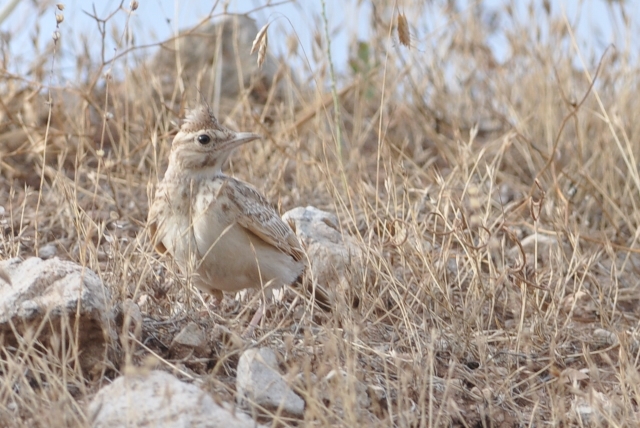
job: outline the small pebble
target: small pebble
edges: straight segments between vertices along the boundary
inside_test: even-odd
[[[46,260],[51,258],[55,256],[57,252],[57,248],[56,248],[55,244],[49,243],[39,248],[38,252],[38,256],[43,260]]]

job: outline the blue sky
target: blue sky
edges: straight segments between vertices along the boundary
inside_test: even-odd
[[[270,49],[282,53],[286,48],[285,37],[277,37],[286,34],[297,33],[303,46],[309,54],[313,35],[309,29],[322,28],[318,23],[321,9],[319,1],[285,2],[276,6],[260,8],[261,1],[245,0],[227,1],[229,13],[243,13],[254,11],[250,16],[256,20],[260,26],[269,21],[273,21],[270,30]],[[137,45],[157,42],[169,38],[180,29],[190,28],[209,15],[213,2],[161,0],[139,0],[139,8],[132,14],[129,23]],[[64,1],[64,22],[60,25],[61,47],[68,68],[74,56],[83,53],[80,35],[84,34],[89,40],[93,55],[99,58],[101,38],[95,20],[86,14],[96,12],[98,16],[105,17],[118,8],[120,1],[107,0],[92,3],[79,0]],[[15,35],[11,47],[12,54],[35,57],[31,39],[38,30],[41,47],[51,41],[51,35],[55,30],[55,3],[51,3],[42,16],[38,16],[37,9],[32,2],[23,1],[16,8],[9,19],[0,25],[0,30]],[[356,28],[345,26],[344,16],[356,16],[362,13],[356,1],[327,0],[327,15],[332,29],[341,28],[333,40],[333,53],[341,59],[347,58],[348,37],[367,37],[366,25]],[[111,19],[107,34],[121,34],[127,20],[127,13],[119,12]],[[115,43],[110,43],[105,56],[109,58],[114,54]],[[214,17],[223,13],[222,1],[214,13]],[[153,55],[154,49],[140,51],[140,55]],[[129,6],[129,0],[125,0],[125,7]]]

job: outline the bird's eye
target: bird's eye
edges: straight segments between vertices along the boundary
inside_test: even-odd
[[[209,135],[205,134],[202,134],[197,137],[197,141],[201,144],[203,145],[207,145],[211,141],[211,137]]]

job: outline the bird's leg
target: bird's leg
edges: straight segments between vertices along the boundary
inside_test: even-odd
[[[211,302],[214,306],[218,306],[222,304],[224,298],[224,294],[221,290],[211,289],[213,290],[209,290],[209,292],[211,296]]]
[[[259,324],[263,317],[266,310],[266,304],[264,299],[263,299],[260,306],[252,318],[249,325],[243,334],[243,338],[248,338],[252,336],[255,329]]]
[[[265,284],[260,288],[261,298],[261,304],[258,310],[254,315],[251,320],[249,325],[243,334],[243,338],[248,338],[253,335],[253,332],[260,322],[266,311],[267,297],[272,297],[272,291],[270,288],[274,280],[272,279]],[[251,244],[252,248],[253,250],[253,244]],[[262,277],[261,280],[262,283]]]

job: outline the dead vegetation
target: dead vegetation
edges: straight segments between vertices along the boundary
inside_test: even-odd
[[[304,421],[263,414],[263,420],[284,426],[545,426],[635,426],[639,423],[638,326],[640,311],[638,224],[640,220],[638,57],[631,46],[588,51],[562,12],[534,1],[523,22],[510,7],[491,12],[480,1],[465,9],[410,0],[399,8],[391,2],[374,2],[369,40],[353,41],[348,64],[338,64],[333,94],[324,28],[317,28],[310,81],[292,76],[285,57],[262,97],[251,96],[255,79],[233,81],[243,90],[214,104],[229,127],[262,133],[264,141],[236,152],[229,167],[233,174],[257,186],[281,211],[310,204],[336,213],[343,231],[356,237],[367,255],[366,271],[351,272],[348,295],[336,302],[331,312],[319,311],[289,290],[270,309],[255,337],[259,343],[277,350],[307,406]],[[186,96],[182,78],[165,79],[123,35],[115,62],[93,63],[80,58],[73,87],[51,85],[69,21],[59,20],[59,33],[24,76],[12,72],[10,45],[4,44],[0,108],[0,258],[37,256],[46,244],[56,245],[57,255],[93,269],[112,292],[114,312],[129,298],[140,306],[144,323],[138,336],[123,322],[114,357],[96,374],[83,373],[73,342],[49,353],[35,352],[34,339],[0,353],[0,426],[87,426],[86,405],[99,387],[131,367],[158,367],[204,384],[218,400],[232,402],[238,354],[247,344],[236,339],[259,304],[256,298],[228,296],[220,307],[211,307],[166,260],[156,257],[144,232],[149,196],[167,164],[169,145],[183,108],[198,101]],[[174,359],[168,349],[173,337],[191,320],[210,332],[211,358]],[[611,20],[629,12],[627,2],[610,2]],[[491,41],[499,32],[505,41],[504,58],[497,59]],[[221,56],[222,68],[249,63]],[[437,7],[443,22],[427,26]],[[234,54],[255,64],[248,49]],[[119,76],[110,72],[114,63],[128,71]],[[637,24],[618,18],[637,33]],[[279,42],[272,32],[269,46]]]

